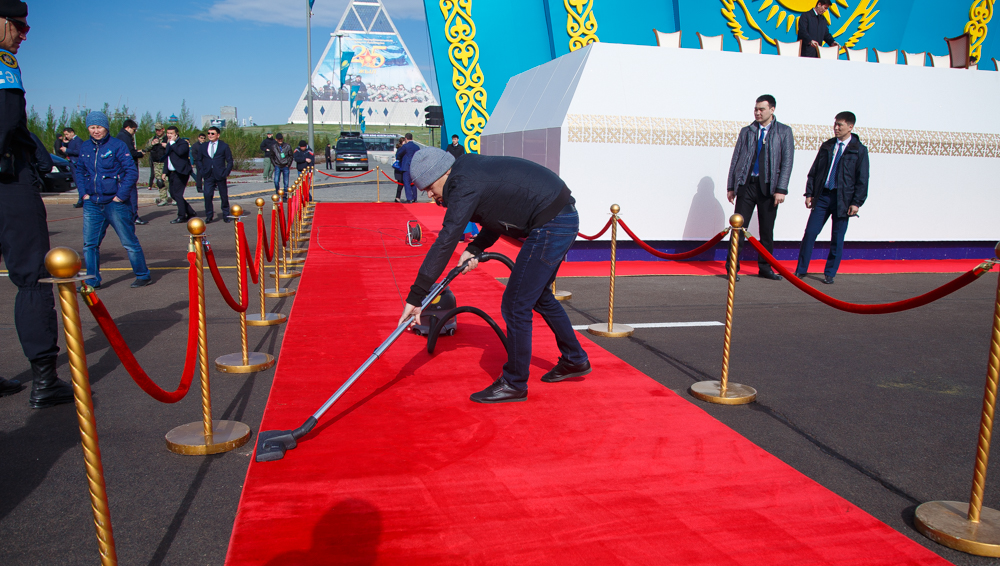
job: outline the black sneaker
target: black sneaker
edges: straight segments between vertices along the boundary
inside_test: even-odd
[[[152,283],[150,279],[137,279],[129,286],[132,288],[138,288],[150,285]]]
[[[526,400],[527,394],[527,390],[520,390],[516,389],[510,385],[501,377],[485,389],[470,396],[471,400],[478,403],[492,403],[515,402]]]
[[[541,378],[541,381],[549,383],[559,382],[570,378],[583,376],[591,373],[592,369],[589,359],[581,364],[569,364],[560,358],[558,364]]]
[[[147,225],[149,221],[146,221],[140,218],[141,217],[136,217],[135,221],[134,222],[135,225]]]
[[[0,377],[0,397],[2,397],[18,393],[26,387],[17,380],[7,380]]]

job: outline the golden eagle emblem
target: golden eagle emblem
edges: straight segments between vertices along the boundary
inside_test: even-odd
[[[722,12],[735,38],[750,39],[744,32],[744,25],[759,33],[761,38],[773,45],[779,40],[786,41],[795,41],[797,34],[797,24],[801,14],[813,9],[817,0],[721,0],[723,5]],[[824,16],[830,26],[831,33],[843,49],[854,47],[867,31],[874,26],[874,19],[878,12],[875,8],[879,0],[835,0]],[[856,6],[851,10],[851,2],[855,2]]]

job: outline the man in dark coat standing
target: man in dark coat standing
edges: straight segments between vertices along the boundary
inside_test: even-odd
[[[833,218],[830,248],[824,272],[824,283],[833,284],[841,259],[846,231],[850,216],[856,216],[868,196],[869,166],[868,149],[853,131],[856,121],[855,115],[851,112],[841,112],[835,116],[834,132],[835,136],[822,144],[807,176],[805,198],[805,204],[811,211],[799,252],[796,276],[802,279],[807,273],[815,241],[828,218]]]
[[[459,144],[459,135],[453,135],[451,139],[452,139],[452,143],[445,150],[450,154],[456,159],[466,153],[464,147]]]
[[[116,136],[117,138],[125,143],[138,169],[138,161],[144,156],[144,152],[137,150],[134,139],[134,135],[137,130],[138,126],[134,120],[126,119],[123,124],[122,128]],[[149,221],[142,220],[137,213],[138,203],[138,194],[137,185],[132,188],[130,203],[134,217],[134,223],[137,225],[146,225]]]
[[[15,56],[28,33],[27,4],[17,0],[0,0],[0,59],[6,67],[6,81],[0,85],[0,154],[9,156],[6,169],[0,176],[0,250],[11,281],[18,289],[14,304],[14,323],[23,352],[30,364],[32,375],[32,389],[28,404],[33,408],[43,408],[74,401],[72,386],[57,378],[58,330],[52,285],[38,281],[49,276],[43,261],[50,245],[45,206],[40,195],[41,181],[32,163],[32,156],[37,149],[28,129],[24,86],[21,81],[21,70]],[[0,397],[17,393],[24,388],[19,381],[0,378]],[[16,369],[10,360],[6,360],[5,371]]]
[[[417,201],[417,190],[412,184],[412,180],[410,172],[410,164],[414,156],[421,148],[413,139],[412,133],[407,133],[404,138],[406,142],[396,151],[396,158],[400,163],[400,168],[403,173],[403,188],[405,192],[406,202],[412,203]]]
[[[220,139],[221,130],[214,126],[209,128],[207,133],[208,141],[199,147],[200,155],[198,161],[200,165],[204,184],[204,197],[206,217],[206,223],[214,222],[214,207],[213,200],[216,189],[218,189],[222,208],[221,214],[226,223],[230,222],[229,216],[229,204],[227,179],[233,168],[234,163],[231,150],[227,143]]]
[[[838,46],[828,29],[828,24],[824,15],[832,4],[832,0],[818,0],[815,7],[801,15],[798,22],[798,33],[797,38],[802,41],[801,50],[801,57],[819,58],[818,49],[824,41],[829,46]]]
[[[188,140],[179,137],[179,129],[171,124],[166,131],[166,140],[160,144],[165,150],[162,160],[164,164],[163,169],[163,179],[168,182],[170,197],[176,202],[178,209],[178,216],[169,223],[183,223],[197,215],[194,210],[184,197],[186,185],[192,172],[192,167],[189,159],[190,147]]]

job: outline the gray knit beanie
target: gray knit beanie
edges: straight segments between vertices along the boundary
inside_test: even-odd
[[[414,185],[420,190],[425,190],[445,174],[455,162],[455,158],[450,154],[436,147],[423,147],[414,154],[410,166],[410,176]]]
[[[86,118],[86,126],[89,127],[93,125],[101,126],[110,131],[110,127],[108,119],[104,113],[99,111],[91,111]]]

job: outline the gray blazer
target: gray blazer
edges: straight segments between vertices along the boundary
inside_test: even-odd
[[[775,118],[767,137],[767,144],[769,148],[769,161],[766,165],[770,184],[764,188],[770,196],[776,193],[787,194],[789,179],[793,164],[794,154],[794,141],[792,129],[788,126],[779,122]],[[736,191],[746,180],[751,168],[759,130],[759,125],[756,121],[741,129],[733,154],[727,180],[727,191]]]

